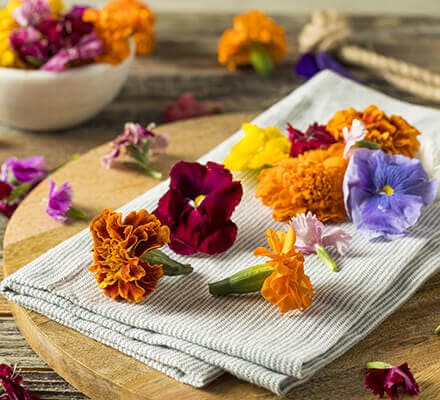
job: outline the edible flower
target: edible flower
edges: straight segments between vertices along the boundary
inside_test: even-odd
[[[326,148],[336,142],[334,138],[326,129],[325,125],[320,125],[316,122],[310,125],[304,133],[294,127],[290,124],[288,124],[287,129],[289,136],[289,141],[291,142],[290,157],[295,157],[309,150]]]
[[[342,76],[356,81],[357,79],[344,67],[327,51],[316,52],[318,53],[309,52],[303,53],[298,60],[295,65],[294,69],[296,74],[302,77],[307,80],[314,76],[319,72],[325,70],[330,70]]]
[[[169,226],[171,233],[171,241],[169,245],[172,250],[179,254],[188,255],[197,253],[214,254],[223,252],[231,247],[237,237],[237,226],[231,219],[234,210],[241,200],[243,191],[240,182],[234,181],[231,172],[222,165],[210,161],[205,165],[195,162],[189,162],[179,161],[171,168],[169,189],[159,201],[158,206],[154,213],[163,224]]]
[[[14,9],[13,14],[14,18],[19,25],[23,27],[32,26],[38,25],[39,23],[52,17],[52,11],[49,3],[45,0],[22,0],[21,5]]]
[[[327,123],[327,129],[334,137],[338,142],[344,139],[343,129],[351,127],[354,119],[360,120],[365,126],[367,133],[364,140],[378,144],[385,153],[400,154],[412,158],[419,148],[419,142],[417,138],[420,132],[401,117],[393,114],[389,117],[375,105],[370,105],[362,112],[350,108],[336,112],[332,118]]]
[[[137,0],[113,0],[109,2],[100,10],[89,8],[84,12],[83,21],[92,23],[95,31],[104,44],[104,52],[95,59],[99,62],[106,62],[114,65],[120,63],[128,57],[130,53],[130,37],[133,37],[134,42],[137,54],[141,55],[145,55],[149,54],[153,51],[155,42],[153,29],[155,21],[155,16],[152,10],[148,6]]]
[[[45,177],[48,171],[45,167],[45,161],[43,156],[33,156],[25,159],[19,159],[15,157],[10,157],[5,161],[0,170],[0,179],[3,181],[8,181],[18,183],[20,184],[38,181]]]
[[[437,192],[437,181],[430,179],[419,160],[410,158],[400,155],[388,154],[380,150],[372,150],[361,148],[354,153],[349,162],[344,182],[344,197],[346,210],[356,227],[369,239],[381,238],[391,240],[406,235],[409,228],[417,222],[420,216],[422,208],[430,204],[435,200]]]
[[[263,169],[258,176],[258,183],[256,191],[256,196],[262,199],[263,204],[273,209],[273,218],[278,221],[289,222],[292,217],[309,211],[315,214],[321,222],[343,222],[347,217],[344,207],[342,184],[347,162],[342,156],[344,146],[340,143],[336,143],[325,149],[310,150],[294,158],[290,158],[280,161],[270,168]]]
[[[125,149],[126,153],[136,162],[142,166],[146,173],[156,179],[162,179],[162,174],[150,167],[150,156],[164,153],[169,143],[168,136],[164,134],[156,133],[152,131],[155,125],[151,124],[145,128],[140,124],[131,122],[127,122],[124,127],[123,131],[110,145],[113,149],[108,153],[102,157],[102,162],[106,168],[110,168],[113,161],[120,156],[121,151]]]
[[[411,371],[406,363],[399,366],[395,366],[382,362],[369,362],[363,371],[365,387],[375,395],[378,395],[381,399],[386,393],[391,400],[398,400],[399,396],[399,388],[401,388],[405,394],[408,394],[414,396],[419,394],[419,388]]]
[[[73,47],[66,49],[62,49],[46,63],[42,66],[41,70],[56,72],[62,71],[68,68],[70,64],[76,61],[87,61],[92,59],[103,52],[103,45],[101,41],[93,31],[92,33],[82,36],[78,43]]]
[[[79,219],[83,219],[87,218],[86,214],[82,211],[72,206],[73,198],[73,191],[70,183],[66,181],[57,188],[55,183],[51,178],[49,181],[49,197],[47,205],[46,212],[50,217],[59,222],[66,222],[70,218]]]
[[[288,158],[291,145],[289,141],[278,128],[272,126],[261,128],[254,124],[246,123],[241,126],[245,136],[237,143],[232,148],[229,154],[224,161],[224,165],[231,170],[240,171],[248,169],[258,169],[275,164],[278,161]]]
[[[290,226],[287,232],[269,229],[266,233],[266,237],[271,250],[262,247],[256,248],[253,255],[269,257],[269,261],[243,270],[221,281],[210,283],[209,288],[210,293],[215,296],[224,296],[230,294],[247,293],[261,291],[262,296],[270,303],[278,306],[281,313],[296,309],[303,310],[311,305],[314,292],[310,279],[304,272],[304,256],[295,249],[295,230]]]
[[[158,249],[169,242],[170,234],[169,228],[161,223],[156,217],[144,210],[130,212],[123,220],[121,213],[114,212],[110,209],[104,209],[91,223],[90,228],[93,239],[93,263],[88,269],[93,272],[99,288],[103,289],[104,294],[116,300],[124,299],[129,302],[139,303],[143,301],[155,290],[160,279],[165,275],[186,275],[192,272],[191,265],[177,263]]]
[[[37,395],[32,393],[27,389],[23,385],[23,379],[15,367],[13,368],[6,364],[0,364],[0,379],[1,387],[0,398],[3,400],[38,400],[41,398]]]
[[[201,102],[196,99],[193,93],[188,92],[183,94],[174,102],[167,106],[164,112],[164,119],[166,122],[170,122],[209,115],[219,113],[223,110],[224,106],[222,103],[217,103]]]
[[[229,70],[235,70],[237,67],[251,64],[258,73],[264,76],[268,75],[272,72],[275,63],[277,63],[284,57],[287,52],[287,43],[284,29],[262,11],[253,10],[246,13],[235,16],[234,21],[233,28],[226,30],[221,37],[218,46],[218,59],[219,63],[227,66]]]
[[[344,255],[348,248],[352,236],[340,228],[334,228],[324,235],[324,224],[317,219],[310,211],[306,214],[300,214],[291,219],[291,223],[297,235],[295,245],[296,249],[304,254],[317,254],[318,256],[330,270],[336,272],[337,268],[336,264],[328,252],[326,247],[335,247],[340,255]]]

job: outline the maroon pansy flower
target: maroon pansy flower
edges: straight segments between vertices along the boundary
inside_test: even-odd
[[[363,372],[365,385],[368,390],[382,398],[386,393],[391,400],[398,400],[399,396],[399,388],[405,393],[411,395],[419,395],[419,388],[412,373],[409,368],[407,362],[397,367],[383,362],[371,362],[367,364],[366,368]]]
[[[334,138],[326,129],[325,125],[320,125],[316,122],[311,125],[308,128],[304,133],[294,127],[288,123],[287,130],[289,134],[289,139],[292,144],[290,152],[290,157],[295,157],[309,150],[326,148],[336,142]]]
[[[222,165],[210,161],[205,165],[181,161],[174,165],[170,172],[170,183],[169,190],[160,200],[158,206],[154,213],[162,223],[169,226],[171,231],[171,239],[170,248],[178,254],[188,255],[197,253],[214,254],[224,252],[234,243],[237,233],[237,226],[231,220],[232,213],[241,200],[243,191],[240,182],[234,181],[231,173]]]
[[[39,396],[31,393],[31,392],[22,386],[23,380],[22,376],[19,375],[16,370],[5,364],[0,364],[0,382],[4,392],[0,395],[0,399],[9,400],[39,400]]]

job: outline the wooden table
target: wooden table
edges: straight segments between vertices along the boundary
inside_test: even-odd
[[[216,45],[219,35],[231,23],[232,15],[187,15],[165,14],[158,15],[157,36],[157,50],[151,58],[136,60],[130,75],[129,81],[116,101],[93,120],[74,129],[50,134],[42,133],[32,134],[0,126],[0,163],[13,154],[18,157],[40,154],[45,155],[49,167],[53,167],[67,160],[71,154],[83,151],[114,138],[126,120],[147,123],[151,121],[161,122],[164,107],[183,92],[192,91],[201,99],[224,102],[226,112],[255,112],[264,109],[301,84],[301,80],[293,75],[292,67],[297,54],[294,44],[298,32],[306,21],[306,17],[290,16],[276,17],[285,26],[291,48],[287,58],[270,79],[262,79],[249,70],[231,74],[216,63]],[[431,18],[365,17],[352,17],[352,22],[357,42],[390,56],[397,56],[406,60],[440,72],[440,20]],[[86,399],[40,360],[29,347],[16,327],[6,303],[0,299],[0,357],[9,363],[19,365],[28,387],[40,394],[42,399],[73,400]],[[390,86],[381,79],[364,71],[353,69],[354,73],[366,84],[398,98],[422,104],[429,104]],[[413,337],[399,337],[399,332],[394,332],[403,347],[416,347],[432,339],[419,334],[415,329]],[[422,289],[432,301],[430,306],[438,308],[439,279],[435,279],[425,285]],[[417,324],[419,316],[407,305],[403,308],[408,314],[408,323]],[[388,329],[393,316],[378,329]],[[2,235],[7,221],[1,218],[0,231]],[[316,379],[325,379],[325,373],[320,373]],[[326,399],[324,392],[321,398]]]

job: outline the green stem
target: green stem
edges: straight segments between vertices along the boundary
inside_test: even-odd
[[[70,207],[66,214],[68,216],[75,219],[87,219],[88,217],[86,213],[81,210],[76,208],[72,206],[73,207]]]
[[[31,182],[25,183],[15,187],[9,195],[7,201],[9,203],[11,203],[20,197],[25,194],[30,190],[34,183],[32,180]]]
[[[378,361],[373,361],[375,362],[368,362],[366,365],[366,369],[387,369],[393,367],[390,364]]]
[[[257,72],[261,75],[265,77],[269,75],[272,71],[274,67],[274,64],[271,56],[269,52],[265,46],[258,44],[256,44],[252,47],[250,56],[252,65]]]
[[[365,140],[361,140],[356,142],[356,146],[361,148],[376,149],[380,149],[381,147],[379,144],[371,141]]]
[[[260,291],[266,278],[274,272],[274,268],[266,264],[260,264],[245,269],[238,272],[226,279],[208,284],[210,294],[217,296],[225,296],[229,294],[250,293]]]
[[[440,335],[440,325],[435,329],[434,333],[435,331],[435,334]]]
[[[318,256],[329,269],[334,272],[337,272],[337,265],[328,252],[323,246],[317,246],[316,248],[316,252]]]
[[[149,175],[155,179],[160,180],[163,178],[163,174],[160,172],[154,169],[147,165],[143,165],[145,172]]]
[[[163,269],[164,274],[170,276],[182,275],[186,275],[190,274],[193,270],[190,264],[183,264],[176,261],[172,259],[161,251],[156,249],[146,252],[141,258],[153,265],[161,264]]]

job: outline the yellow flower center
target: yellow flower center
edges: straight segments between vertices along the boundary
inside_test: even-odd
[[[393,195],[394,191],[392,187],[388,185],[385,185],[382,189],[382,193],[386,194],[387,195]]]
[[[202,194],[198,195],[194,200],[194,203],[195,207],[198,207],[202,202],[205,198],[206,196]]]

